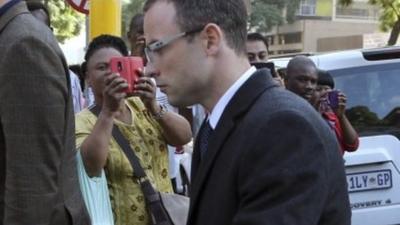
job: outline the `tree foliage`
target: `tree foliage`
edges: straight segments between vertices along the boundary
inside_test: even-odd
[[[49,10],[51,15],[51,24],[53,28],[54,33],[58,40],[62,43],[66,40],[71,38],[79,34],[85,22],[85,15],[80,13],[76,11],[64,0],[26,0],[29,1],[40,1],[44,3]],[[126,39],[126,34],[131,18],[137,13],[142,12],[142,8],[145,0],[122,0],[122,16],[121,20],[122,32],[121,36]]]
[[[249,29],[259,32],[268,32],[271,28],[275,26],[284,24],[286,22],[292,23],[295,19],[296,12],[299,6],[300,0],[251,0],[251,9],[252,11],[249,20]]]
[[[43,2],[49,10],[51,17],[51,25],[53,28],[54,33],[57,38],[59,42],[63,43],[64,41],[73,37],[79,34],[84,23],[85,19],[84,15],[76,11],[64,0],[44,0]]]
[[[369,0],[369,4],[375,5],[381,8],[382,9],[381,14],[379,19],[380,21],[380,28],[384,31],[386,32],[390,30],[391,31],[390,36],[388,41],[388,45],[392,45],[396,44],[398,38],[400,33],[400,0]],[[339,3],[344,6],[348,6],[352,4],[354,0],[339,0]]]

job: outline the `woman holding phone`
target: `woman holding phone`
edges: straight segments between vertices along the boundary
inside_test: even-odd
[[[115,57],[128,56],[127,48],[121,38],[108,35],[102,35],[94,39],[89,45],[85,56],[87,76],[94,93],[96,105],[102,109],[97,117],[87,109],[76,115],[76,144],[79,149],[86,172],[90,178],[99,176],[104,168],[107,179],[113,213],[116,225],[147,225],[149,221],[144,198],[140,185],[133,176],[133,170],[126,156],[111,134],[112,128],[115,124],[130,144],[153,186],[158,190],[164,192],[172,192],[172,188],[168,173],[168,159],[167,144],[174,145],[183,145],[190,141],[192,135],[189,123],[182,117],[175,113],[166,111],[164,107],[158,104],[155,98],[156,86],[150,77],[140,76],[134,86],[132,94],[125,92],[129,84],[118,74],[112,73],[110,69],[110,60]]]
[[[347,98],[346,98],[345,94],[338,90],[334,90],[334,81],[331,75],[326,71],[322,70],[318,70],[318,76],[317,87],[313,94],[313,98],[311,102],[316,109],[318,110],[324,119],[333,130],[335,133],[342,154],[346,152],[352,152],[357,150],[359,143],[359,139],[357,133],[345,115],[346,105]]]

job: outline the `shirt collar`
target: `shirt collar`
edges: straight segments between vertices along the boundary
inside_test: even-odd
[[[7,3],[0,7],[0,17],[6,13],[9,9],[21,1],[22,0],[12,0],[8,2]]]
[[[256,67],[252,66],[230,87],[218,101],[209,116],[209,121],[212,128],[215,129],[221,117],[224,110],[232,98],[238,90],[251,76],[253,74],[256,72]]]

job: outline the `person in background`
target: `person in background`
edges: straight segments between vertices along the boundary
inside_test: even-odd
[[[199,132],[193,154],[189,213],[187,225],[293,224],[300,225],[349,225],[351,221],[351,213],[347,189],[343,160],[337,149],[337,143],[334,135],[321,117],[311,105],[296,95],[282,88],[272,79],[269,70],[263,69],[258,70],[250,65],[246,54],[247,10],[243,0],[225,0],[221,1],[209,0],[147,0],[144,6],[144,33],[147,45],[145,51],[148,61],[146,69],[156,80],[159,87],[168,96],[168,100],[172,105],[182,107],[198,104],[203,105],[209,113]]]
[[[73,101],[73,108],[75,113],[76,113],[82,110],[84,106],[84,100],[80,83],[80,80],[78,76],[73,71],[69,70],[70,81],[72,93]],[[27,5],[28,9],[34,17],[45,24],[52,30],[51,23],[50,15],[49,11],[45,5],[39,1],[33,0],[29,1],[27,1]]]
[[[298,95],[303,98],[309,102],[313,96],[315,90],[317,86],[318,74],[316,66],[312,60],[305,56],[296,56],[289,61],[286,71],[285,81],[285,85],[286,89]]]
[[[50,29],[31,15],[28,10],[25,1],[17,0],[0,0],[0,97],[1,101],[0,114],[0,223],[7,225],[25,225],[29,224],[58,225],[89,225],[90,221],[79,188],[77,176],[77,164],[75,158],[74,117],[67,64],[55,38]]]
[[[124,90],[128,85],[124,79],[117,74],[111,73],[109,61],[113,57],[128,56],[128,50],[122,39],[118,37],[107,35],[102,35],[93,39],[89,45],[85,56],[87,77],[95,97],[95,104],[102,110],[97,118],[88,108],[76,115],[76,142],[81,154],[87,173],[90,177],[98,177],[103,169],[106,173],[112,208],[116,225],[145,225],[149,224],[148,214],[140,185],[133,176],[132,167],[120,146],[116,143],[111,133],[113,126],[117,126],[134,150],[151,182],[158,191],[167,192],[172,192],[171,182],[168,175],[168,159],[167,144],[174,146],[183,145],[190,141],[191,136],[190,125],[183,117],[170,111],[158,103],[155,98],[156,86],[150,77],[141,76],[135,86],[134,96],[128,98]]]
[[[345,151],[352,152],[357,150],[359,144],[359,140],[358,135],[352,125],[349,121],[345,113],[346,109],[346,103],[347,99],[345,94],[342,92],[334,89],[335,84],[333,79],[329,72],[322,70],[318,70],[318,80],[316,89],[313,97],[310,102],[321,114],[335,133],[339,144],[341,153],[344,154]],[[336,99],[329,98],[330,93],[335,95],[331,95]]]
[[[258,33],[254,32],[256,33],[251,33],[247,34],[247,39],[246,43],[247,55],[250,62],[250,63],[261,62],[267,62],[269,57],[269,54],[268,43],[264,36],[262,34]]]
[[[145,41],[143,31],[143,14],[138,14],[134,15],[131,19],[129,26],[129,29],[127,33],[127,37],[131,48],[129,53],[133,56],[139,56],[144,58],[145,59],[144,55]]]
[[[333,109],[329,104],[328,97],[328,92],[332,91],[334,86],[334,82],[330,74],[325,71],[318,70],[312,60],[305,56],[295,56],[289,63],[287,67],[286,88],[291,91],[304,98],[320,112],[322,116],[327,122],[329,126],[335,133],[339,146],[340,151],[343,155],[345,151],[355,151],[358,147],[359,142],[357,133],[356,132],[345,115],[346,97],[342,92],[338,92],[337,97],[338,106]]]
[[[85,83],[84,87],[85,87],[83,92],[84,100],[85,98],[85,103],[84,107],[88,107],[92,106],[95,102],[94,95],[92,88],[90,85],[89,80],[87,74],[87,63],[85,62],[84,61],[81,65],[81,69],[84,79],[84,83]]]
[[[74,65],[69,65],[69,70],[76,74],[78,76],[80,83],[82,93],[83,92],[86,86],[85,82],[85,78],[84,74],[85,75],[82,71],[81,65],[79,64],[72,64]]]
[[[81,111],[85,106],[85,99],[83,95],[82,90],[80,83],[80,80],[77,74],[76,75],[73,71],[69,70],[70,79],[72,94],[73,100],[74,112],[77,113]]]
[[[257,65],[255,64],[263,65],[262,63],[266,64],[267,63],[273,64],[273,62],[268,62],[269,54],[268,43],[264,36],[262,34],[258,33],[248,33],[247,36],[246,46],[247,54],[249,61],[252,65]],[[275,72],[275,68],[269,68],[274,79],[282,86],[284,86],[284,83],[282,78],[276,70]],[[262,66],[255,66],[258,67],[264,67]]]

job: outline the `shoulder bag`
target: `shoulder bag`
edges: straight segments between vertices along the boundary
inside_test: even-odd
[[[189,197],[171,193],[162,193],[154,189],[140,163],[140,161],[130,146],[128,141],[123,135],[115,124],[113,125],[112,135],[120,146],[127,157],[133,169],[133,176],[136,178],[140,185],[145,198],[147,207],[151,218],[152,225],[186,225],[189,206]],[[88,109],[94,114],[98,116],[101,110],[99,106],[95,105]]]

